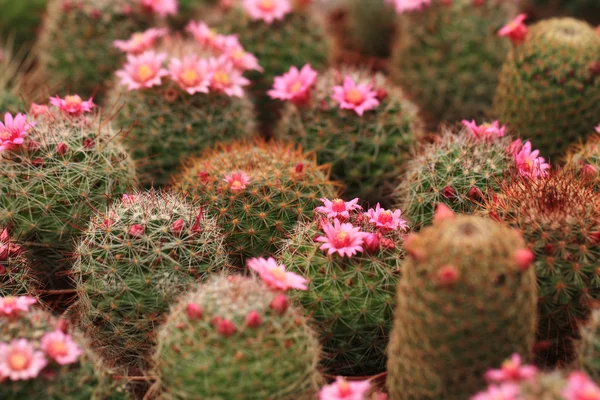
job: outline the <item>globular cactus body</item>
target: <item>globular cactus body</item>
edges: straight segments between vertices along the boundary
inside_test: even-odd
[[[521,3],[522,10],[532,15],[533,18],[540,20],[560,16],[569,16],[585,20],[591,24],[597,25],[600,21],[600,4],[595,0],[526,0]]]
[[[0,232],[0,296],[13,296],[30,294],[38,285],[38,281],[31,271],[30,263],[26,256],[22,247],[9,236],[7,228]]]
[[[348,0],[349,16],[349,35],[351,39],[350,43],[355,46],[363,54],[381,57],[385,57],[389,56],[392,41],[397,28],[397,17],[394,12],[388,1],[384,0],[377,0],[366,2],[362,0]]]
[[[568,152],[565,161],[567,167],[575,170],[580,178],[590,182],[598,191],[600,188],[600,134],[600,127],[597,127],[595,133],[590,136],[587,141],[573,146]]]

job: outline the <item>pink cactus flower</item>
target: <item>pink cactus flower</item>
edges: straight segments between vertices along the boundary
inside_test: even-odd
[[[409,227],[406,221],[401,218],[401,210],[397,209],[393,211],[388,210],[381,208],[378,202],[375,209],[369,209],[364,215],[369,218],[369,222],[373,224],[383,231],[387,231],[400,229],[407,231]]]
[[[600,125],[598,125],[595,127],[595,131],[598,133],[600,133]]]
[[[49,114],[49,109],[47,105],[43,105],[34,103],[31,103],[30,107],[29,114],[30,115],[34,117],[38,117]]]
[[[229,184],[230,191],[237,192],[244,190],[250,182],[249,176],[245,173],[241,171],[238,171],[227,174],[223,180]]]
[[[323,387],[319,393],[319,400],[364,400],[367,392],[370,389],[371,385],[368,380],[360,381],[348,381],[341,377],[337,377],[335,382]]]
[[[196,93],[208,93],[212,77],[208,70],[208,62],[204,59],[200,59],[194,54],[186,55],[183,60],[172,58],[169,65],[169,73],[172,80],[176,82],[179,86],[189,94],[192,95]]]
[[[390,4],[394,6],[397,13],[400,14],[413,11],[420,11],[422,10],[431,4],[431,0],[385,0]]]
[[[120,84],[126,85],[129,91],[145,88],[149,88],[156,85],[161,85],[162,81],[161,78],[169,74],[167,70],[161,67],[167,56],[165,53],[156,54],[152,49],[139,55],[127,54],[127,62],[122,70],[117,71],[116,74],[120,79]]]
[[[272,24],[276,20],[283,20],[285,16],[292,11],[292,8],[289,0],[243,0],[242,5],[247,14],[254,20],[262,20],[268,24]]]
[[[236,69],[242,72],[250,70],[255,70],[261,72],[265,71],[259,64],[258,59],[252,54],[244,50],[243,47],[238,45],[239,46],[230,46],[226,47],[225,52],[226,55]],[[235,40],[237,41],[237,37]]]
[[[514,19],[498,31],[498,36],[508,36],[513,43],[517,45],[524,41],[528,33],[528,29],[524,22],[527,17],[527,14],[520,14]]]
[[[139,54],[153,47],[158,39],[168,34],[168,29],[164,28],[160,29],[156,28],[152,28],[142,32],[136,32],[127,40],[117,40],[113,41],[113,46],[123,52],[134,54]]]
[[[512,383],[507,383],[500,385],[491,385],[485,392],[481,392],[470,399],[472,400],[518,400],[519,396],[519,387]]]
[[[75,94],[76,95],[68,95],[63,99],[57,96],[55,97],[50,97],[50,103],[61,110],[63,112],[70,115],[77,116],[81,115],[87,112],[91,112],[94,107],[96,106],[93,102],[91,96],[87,101],[83,101],[79,95]]]
[[[138,197],[139,196],[135,195],[123,194],[121,199],[123,204],[130,205],[135,203]]]
[[[306,102],[310,96],[310,90],[316,80],[318,75],[316,71],[311,68],[310,64],[305,64],[300,71],[293,65],[288,72],[280,76],[274,78],[274,84],[272,90],[268,91],[268,95],[273,99],[288,100],[297,104]]]
[[[25,339],[13,340],[10,344],[0,343],[0,381],[7,378],[14,381],[31,379],[37,377],[41,370],[47,365],[47,361],[43,353],[35,350],[33,346]]]
[[[32,127],[35,126],[35,122],[28,122],[26,117],[24,114],[18,113],[14,118],[11,114],[7,112],[4,117],[4,123],[0,122],[0,151],[13,149],[24,143],[24,138]]]
[[[47,333],[41,338],[41,349],[51,358],[60,365],[64,365],[71,364],[77,361],[82,352],[79,346],[72,340],[71,336],[57,329],[56,331]]]
[[[359,116],[363,115],[365,111],[373,109],[379,106],[379,100],[377,100],[377,92],[372,90],[372,85],[364,83],[357,85],[351,77],[347,76],[344,80],[343,86],[335,86],[333,89],[333,99],[340,103],[340,108],[345,109],[354,110]]]
[[[528,140],[517,153],[514,153],[514,157],[517,167],[518,173],[522,176],[529,178],[538,178],[547,176],[547,171],[550,167],[543,157],[538,157],[539,153],[539,150],[532,151],[531,143]]]
[[[307,279],[293,272],[286,272],[284,264],[278,264],[274,258],[270,257],[268,259],[262,258],[253,258],[247,261],[248,267],[258,273],[262,280],[271,288],[275,290],[281,290],[285,291],[291,289],[308,290],[306,285]]]
[[[490,124],[486,123],[479,125],[473,120],[470,122],[466,120],[462,120],[462,124],[470,129],[474,137],[481,139],[493,139],[505,136],[506,125],[500,126],[497,120]]]
[[[325,198],[320,199],[324,204],[324,206],[320,206],[315,209],[318,213],[326,214],[328,218],[350,219],[350,211],[359,210],[363,208],[357,204],[360,198],[356,198],[350,201],[346,202],[344,200],[337,198],[331,201]]]
[[[346,256],[350,258],[358,252],[364,252],[362,245],[364,240],[368,234],[360,231],[360,228],[354,226],[350,223],[340,223],[339,219],[335,218],[333,226],[331,223],[324,223],[322,227],[326,236],[319,236],[315,241],[325,243],[319,247],[322,251],[327,251],[329,255],[333,254],[337,252],[342,257]]]
[[[0,316],[10,316],[17,315],[21,312],[29,312],[29,307],[37,302],[37,300],[30,296],[7,296],[5,297],[0,297]]]
[[[568,381],[566,386],[561,393],[565,400],[600,400],[600,389],[585,373],[578,371],[571,373],[568,378]]]
[[[128,232],[130,236],[138,238],[143,236],[144,234],[144,230],[145,230],[143,226],[139,224],[134,224],[132,225],[131,225]]]
[[[186,31],[190,33],[194,37],[195,41],[210,50],[216,50],[220,51],[223,50],[224,43],[233,38],[237,41],[237,37],[233,35],[226,36],[220,35],[213,29],[210,28],[207,24],[202,21],[197,22],[191,21],[186,27]]]
[[[217,59],[209,59],[209,71],[212,75],[211,88],[217,91],[222,92],[230,96],[244,97],[243,85],[244,86],[250,85],[250,81],[242,76],[241,72],[233,67],[233,63],[229,60],[227,56],[223,56]]]
[[[141,0],[143,6],[150,11],[164,18],[169,15],[173,15],[177,14],[178,8],[178,0]]]
[[[517,383],[523,381],[528,380],[536,376],[537,372],[537,367],[530,365],[523,365],[520,355],[515,353],[510,358],[503,362],[500,369],[492,369],[485,373],[485,378],[489,381],[498,383],[513,382]]]

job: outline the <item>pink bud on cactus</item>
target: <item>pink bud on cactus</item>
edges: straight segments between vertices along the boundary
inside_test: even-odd
[[[456,193],[454,189],[450,186],[446,186],[442,191],[442,196],[446,198],[447,199],[452,199],[456,198]]]
[[[56,150],[58,154],[63,155],[68,151],[68,146],[66,143],[62,142],[58,144]]]
[[[436,210],[433,219],[433,223],[436,224],[448,219],[452,219],[456,217],[453,211],[446,205],[442,203],[439,203],[436,208]]]
[[[482,191],[478,188],[474,186],[469,190],[468,196],[470,199],[475,200],[482,200],[484,197],[484,195]]]
[[[218,333],[225,337],[229,337],[233,335],[236,331],[236,327],[235,326],[232,322],[228,320],[223,318],[218,323],[216,328]]]
[[[367,250],[368,251],[372,253],[379,251],[380,247],[380,242],[379,238],[376,234],[370,233],[364,238],[364,243]]]
[[[197,233],[201,232],[202,231],[202,227],[200,226],[200,222],[202,218],[202,212],[200,212],[195,218],[195,222],[191,229],[192,232]]]
[[[520,249],[515,252],[515,260],[518,267],[521,271],[527,270],[533,262],[535,258],[533,253],[530,249]]]
[[[245,321],[247,326],[251,328],[255,328],[261,325],[262,323],[262,318],[259,313],[255,311],[251,311],[246,317]]]
[[[203,310],[201,306],[195,303],[189,302],[186,308],[186,311],[187,315],[190,320],[197,320],[202,318],[203,314]]]
[[[594,166],[590,164],[586,164],[582,169],[582,173],[584,177],[591,179],[597,177],[598,175],[598,169]]]
[[[437,280],[440,285],[445,286],[451,286],[455,284],[458,280],[460,275],[460,271],[455,267],[451,265],[445,265],[438,270],[437,275]]]
[[[270,304],[270,308],[274,310],[276,312],[280,314],[281,314],[285,313],[288,307],[288,301],[287,297],[283,294],[280,294],[273,299]]]
[[[129,234],[134,237],[139,237],[143,236],[144,232],[144,228],[142,225],[138,224],[133,224],[129,229]]]
[[[171,232],[175,235],[180,235],[183,230],[185,226],[185,221],[181,218],[177,220],[171,225]]]
[[[393,250],[395,249],[395,244],[393,240],[388,238],[382,238],[381,241],[381,246],[386,249]]]

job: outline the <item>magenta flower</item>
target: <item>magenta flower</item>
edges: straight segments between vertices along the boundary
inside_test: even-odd
[[[360,228],[354,226],[350,223],[340,223],[339,219],[335,218],[333,226],[331,223],[324,223],[322,227],[326,236],[320,236],[315,241],[325,243],[319,247],[323,251],[327,250],[329,255],[333,254],[337,252],[342,257],[346,256],[350,258],[358,252],[364,252],[362,245],[364,240],[368,234],[360,231]]]
[[[271,288],[275,290],[281,290],[285,291],[291,289],[307,290],[306,284],[308,280],[298,274],[291,272],[286,272],[284,265],[278,264],[274,258],[270,257],[268,259],[262,258],[253,258],[247,261],[248,267],[258,273],[262,280]]]
[[[160,29],[152,28],[142,32],[136,32],[127,40],[117,40],[113,41],[114,48],[115,47],[123,52],[134,54],[139,54],[153,47],[157,39],[163,37],[168,33],[168,29],[164,28]]]
[[[462,124],[470,129],[470,130],[475,137],[481,139],[492,139],[505,136],[506,125],[500,126],[497,120],[490,124],[486,123],[478,126],[476,122],[473,120],[470,122],[466,120],[462,120]]]
[[[280,76],[274,78],[274,84],[272,90],[268,91],[268,95],[273,99],[288,100],[297,103],[303,103],[307,101],[310,96],[310,89],[314,84],[318,75],[316,71],[311,68],[310,64],[306,64],[300,71],[293,65],[288,72]]]
[[[354,110],[361,117],[365,111],[373,109],[379,106],[379,101],[376,97],[376,92],[372,90],[372,85],[364,83],[357,85],[351,77],[347,76],[344,80],[343,86],[335,86],[333,89],[333,94],[332,98],[340,103],[340,108]]]
[[[13,381],[26,380],[37,377],[40,371],[47,365],[47,361],[43,353],[35,350],[33,346],[25,339],[13,340],[10,344],[0,343],[0,381],[7,378]]]
[[[518,172],[522,176],[530,178],[547,177],[547,171],[550,167],[543,157],[538,157],[539,153],[539,150],[532,151],[531,143],[527,141],[518,152],[514,153],[514,157]]]
[[[169,72],[171,79],[177,83],[181,88],[191,95],[198,93],[208,93],[212,76],[208,71],[208,62],[204,59],[200,59],[194,54],[186,55],[183,60],[172,58],[169,65]]]
[[[7,296],[5,297],[0,297],[0,316],[7,316],[16,315],[22,312],[29,312],[29,307],[37,302],[37,300],[30,296]]]
[[[500,385],[491,385],[485,392],[481,392],[471,398],[471,400],[518,400],[519,394],[519,387],[512,383],[507,383]]]
[[[59,330],[45,334],[41,340],[41,349],[51,358],[60,365],[64,365],[71,364],[77,361],[82,352],[80,348],[72,339],[70,335],[66,334]]]
[[[514,19],[498,31],[498,36],[508,36],[512,40],[514,44],[519,44],[524,41],[528,33],[528,29],[524,22],[527,17],[527,14],[520,14]]]
[[[600,389],[585,373],[578,371],[571,373],[568,378],[568,381],[566,386],[561,393],[566,400],[600,400]]]
[[[407,232],[408,229],[408,225],[406,221],[401,218],[401,210],[398,209],[393,211],[388,210],[381,208],[378,202],[375,209],[369,209],[364,215],[369,218],[369,222],[373,224],[383,231],[396,230],[400,228]]]
[[[241,190],[245,189],[250,182],[250,179],[247,174],[241,171],[236,171],[225,176],[224,181],[228,183],[231,191],[236,192],[243,191]]]
[[[12,149],[24,143],[24,138],[32,127],[35,126],[35,122],[28,122],[24,114],[18,113],[14,118],[11,114],[7,112],[4,117],[4,123],[0,122],[0,151]]]
[[[420,11],[431,4],[431,0],[386,0],[386,2],[391,4],[395,7],[397,14],[402,14],[406,12],[416,11]]]
[[[143,6],[149,10],[153,13],[157,14],[163,18],[169,15],[173,15],[177,14],[178,8],[178,0],[141,0]]]
[[[244,97],[243,86],[250,84],[250,81],[242,76],[241,72],[237,70],[233,67],[233,63],[229,60],[227,56],[223,56],[217,59],[213,58],[209,59],[209,71],[212,75],[211,88],[217,91],[222,92],[230,96]]]
[[[130,54],[127,55],[127,62],[122,70],[117,71],[116,74],[120,79],[120,84],[127,86],[129,91],[145,88],[149,88],[156,85],[161,85],[162,81],[161,78],[169,74],[167,70],[161,67],[167,56],[165,53],[156,54],[152,49],[137,56]]]
[[[123,204],[125,204],[129,205],[133,204],[137,201],[138,195],[135,195],[123,194],[121,199]]]
[[[515,353],[510,358],[503,362],[500,369],[492,369],[485,373],[485,377],[487,380],[498,383],[510,382],[514,382],[516,383],[533,378],[537,373],[537,367],[530,365],[522,365],[521,359],[520,355]]]
[[[360,381],[348,381],[341,377],[337,377],[335,382],[323,387],[319,393],[319,400],[364,400],[367,392],[370,388],[371,384],[368,380]]]
[[[350,219],[350,212],[356,210],[363,208],[357,204],[360,198],[356,198],[346,203],[344,200],[337,198],[332,201],[325,198],[320,199],[324,204],[324,206],[320,206],[315,209],[316,211],[327,215],[328,218],[333,218]]]
[[[34,103],[31,103],[30,107],[29,114],[30,115],[34,117],[39,117],[43,115],[49,114],[49,109],[47,105],[38,104]]]
[[[194,38],[196,42],[211,50],[222,50],[223,38],[222,36],[218,34],[215,30],[210,28],[207,24],[202,21],[197,22],[191,21],[186,27],[186,31],[190,33]]]
[[[75,94],[76,95],[68,95],[63,99],[57,96],[55,97],[50,97],[50,103],[65,113],[70,115],[77,116],[81,115],[87,112],[92,112],[93,107],[97,106],[93,103],[91,96],[87,101],[83,101],[79,95]]]
[[[292,8],[289,0],[243,0],[242,6],[251,19],[256,20],[262,20],[269,24],[270,24],[276,20],[283,20],[286,14],[291,13]]]
[[[255,70],[261,72],[265,70],[259,65],[258,60],[254,55],[250,53],[245,51],[241,45],[233,46],[226,45],[225,53],[228,58],[231,62],[235,68],[242,72],[250,70]],[[237,41],[237,38],[234,39]]]

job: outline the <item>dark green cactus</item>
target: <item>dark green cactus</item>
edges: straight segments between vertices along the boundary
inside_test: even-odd
[[[597,132],[591,135],[585,143],[581,143],[574,146],[568,151],[565,161],[567,166],[576,170],[581,178],[590,182],[597,190],[600,189],[600,135],[597,134],[600,129],[597,129]]]
[[[596,25],[600,23],[600,4],[595,0],[523,0],[521,4],[522,9],[536,19],[546,19],[558,16],[571,16],[576,18],[585,20],[591,24]]]
[[[349,9],[349,32],[352,42],[361,53],[380,57],[387,57],[390,53],[392,40],[397,28],[397,17],[393,9],[386,0],[376,0],[372,1],[356,0],[347,0]]]
[[[23,249],[19,243],[11,238],[7,229],[0,230],[0,296],[9,296],[24,295],[32,293],[39,285],[37,278],[32,273],[29,261],[24,253]]]

